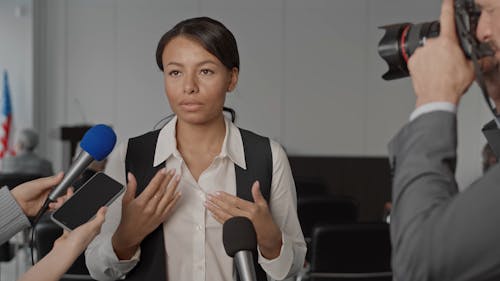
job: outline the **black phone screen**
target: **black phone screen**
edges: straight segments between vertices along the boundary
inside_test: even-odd
[[[97,173],[91,178],[79,189],[58,209],[53,213],[51,217],[53,221],[65,229],[72,230],[93,218],[100,207],[109,205],[125,190],[124,186],[110,177],[103,173]]]

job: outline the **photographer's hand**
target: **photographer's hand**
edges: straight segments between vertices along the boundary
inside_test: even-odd
[[[425,45],[417,49],[413,55],[409,59],[408,66],[417,98],[416,107],[432,102],[448,102],[458,105],[460,99],[465,92],[474,80],[474,74],[472,62],[467,60],[459,44],[455,28],[453,0],[444,0],[443,2],[440,20],[441,27],[440,36],[432,39],[427,39]]]

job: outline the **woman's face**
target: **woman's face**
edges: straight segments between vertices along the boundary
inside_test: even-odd
[[[164,79],[166,94],[173,112],[178,116],[179,120],[190,123],[200,125],[208,123],[221,115],[225,100],[226,93],[233,90],[236,85],[238,78],[238,70],[235,68],[231,71],[226,68],[219,59],[204,49],[199,43],[192,39],[183,36],[179,36],[174,38],[166,45],[162,55],[162,60],[164,67]]]

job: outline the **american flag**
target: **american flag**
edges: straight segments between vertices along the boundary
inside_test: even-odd
[[[3,80],[3,90],[2,109],[0,119],[1,124],[0,133],[0,158],[3,158],[9,151],[9,137],[11,128],[12,118],[12,110],[10,94],[10,90],[8,82],[8,76],[7,71],[4,71]]]

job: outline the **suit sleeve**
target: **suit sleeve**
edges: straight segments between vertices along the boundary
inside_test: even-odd
[[[30,223],[28,219],[20,207],[12,196],[10,192],[7,187],[0,188],[0,244],[2,244],[8,240],[18,232],[25,228],[29,227]]]
[[[404,127],[389,145],[390,157],[394,175],[393,182],[393,211],[391,215],[391,240],[393,248],[393,268],[395,280],[490,280],[492,276],[500,277],[500,244],[498,240],[500,233],[500,226],[497,222],[500,218],[500,170],[498,165],[462,193],[458,193],[455,177],[457,138],[456,117],[453,113],[438,111],[422,115]]]

